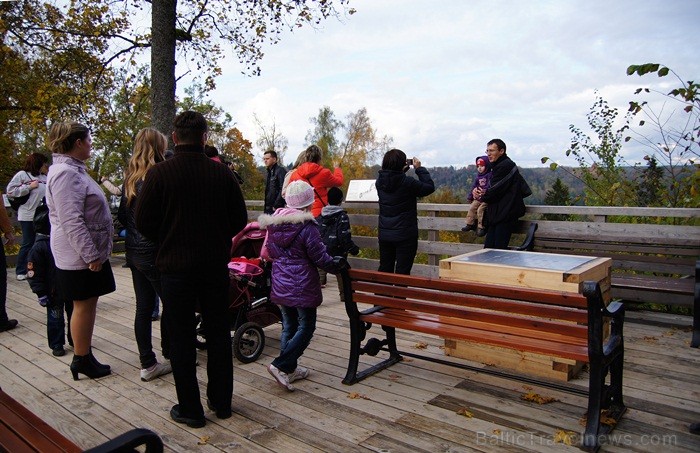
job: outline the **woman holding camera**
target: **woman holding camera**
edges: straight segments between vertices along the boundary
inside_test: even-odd
[[[402,150],[392,149],[384,155],[382,166],[376,181],[376,185],[379,201],[379,209],[378,232],[380,259],[379,271],[409,275],[417,252],[418,238],[417,211],[417,198],[427,196],[434,192],[435,186],[426,168],[422,167],[419,159],[415,157],[411,160],[407,160],[406,155]],[[405,175],[412,164],[418,179]]]

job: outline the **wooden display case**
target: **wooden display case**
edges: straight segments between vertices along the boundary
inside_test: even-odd
[[[440,261],[439,277],[453,280],[497,284],[547,290],[581,293],[583,281],[595,281],[599,283],[605,300],[610,301],[610,280],[612,260],[608,258],[489,249],[483,249]],[[445,338],[445,354],[479,362],[489,365],[531,374],[545,378],[565,381],[574,378],[583,367],[584,363],[551,356],[521,352],[515,349]]]

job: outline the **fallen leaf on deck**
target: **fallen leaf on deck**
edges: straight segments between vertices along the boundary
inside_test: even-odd
[[[551,397],[546,396],[542,396],[538,394],[531,390],[521,396],[521,400],[522,399],[526,401],[534,402],[541,405],[550,403],[558,401],[558,399]]]
[[[200,436],[198,441],[198,445],[203,445],[207,444],[210,438],[210,436]]]
[[[569,446],[574,445],[576,433],[571,431],[556,430],[553,441],[556,443],[562,443]]]
[[[525,385],[522,386],[522,387],[524,390],[529,391],[533,390],[533,388],[529,386]]]
[[[390,380],[393,381],[397,381],[401,379],[401,376],[396,374],[390,374],[389,377]]]
[[[650,343],[654,343],[658,342],[658,338],[651,336],[645,336],[644,335],[643,340]]]
[[[473,413],[469,411],[465,408],[460,408],[456,413],[459,415],[465,416],[465,417],[469,418],[473,418]]]
[[[601,409],[601,414],[600,423],[606,425],[613,427],[617,424],[617,420],[609,416],[609,411],[605,409],[603,409],[602,411]]]
[[[501,432],[501,430],[499,429],[494,429],[493,431],[492,429],[492,434],[497,435],[495,436],[500,436]]]
[[[421,342],[417,343],[414,346],[415,349],[425,349],[429,346],[425,343]]]
[[[353,399],[360,399],[358,398],[369,400],[369,399],[370,398],[365,395],[356,392],[352,392],[348,394],[348,398]]]

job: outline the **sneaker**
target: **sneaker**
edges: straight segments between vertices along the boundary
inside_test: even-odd
[[[9,319],[2,324],[0,324],[0,332],[7,331],[14,329],[18,324],[18,321],[14,319]]]
[[[58,357],[63,356],[66,354],[65,349],[61,346],[57,346],[59,347],[53,348],[52,353],[53,355]]]
[[[176,404],[171,408],[170,415],[175,422],[185,424],[192,428],[200,428],[206,426],[206,421],[204,417],[200,418],[193,418],[182,416],[180,412],[179,404]]]
[[[269,373],[273,376],[279,385],[289,391],[294,391],[295,389],[293,385],[291,385],[288,374],[281,371],[276,367],[271,364],[267,368]]]
[[[18,274],[17,273],[16,278],[19,281],[23,281],[27,279],[27,275],[25,274]]]
[[[157,362],[152,366],[145,369],[141,369],[140,376],[142,381],[147,382],[152,380],[159,376],[167,374],[172,372],[172,368],[170,363],[166,362],[162,363]]]
[[[477,231],[476,235],[479,237],[482,237],[486,235],[486,229],[482,228],[479,228]]]
[[[292,383],[298,380],[306,379],[309,375],[309,369],[305,367],[301,366],[298,366],[292,374],[288,375],[288,379],[290,383]]]

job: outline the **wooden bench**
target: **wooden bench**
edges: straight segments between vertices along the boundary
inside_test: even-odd
[[[402,354],[396,347],[395,328],[515,349],[526,352],[549,354],[589,363],[588,418],[581,448],[597,450],[599,437],[613,429],[609,424],[601,424],[601,411],[606,410],[605,415],[618,421],[626,409],[622,401],[623,335],[624,309],[622,303],[612,302],[606,308],[597,282],[584,282],[582,294],[470,283],[352,269],[342,271],[346,312],[349,318],[351,339],[349,361],[343,384],[353,384],[402,360]],[[374,365],[358,371],[360,355],[377,355],[384,348],[389,356]],[[381,326],[383,339],[366,338],[373,325]],[[606,318],[610,319],[610,336],[604,341]],[[357,304],[368,304],[361,311]],[[610,384],[605,383],[609,374]]]
[[[695,226],[675,225],[633,225],[620,223],[539,221],[532,246],[529,250],[539,252],[606,257],[613,259],[611,289],[613,298],[621,299],[628,303],[649,303],[692,307],[694,315],[691,346],[700,347],[700,228]]]
[[[82,452],[83,450],[6,393],[0,388],[0,451],[13,453],[34,452],[48,453],[53,452]],[[92,453],[123,452],[137,451],[136,447],[145,446],[145,452],[163,453],[163,444],[158,435],[149,430],[140,428],[131,430],[115,438],[87,451]]]

